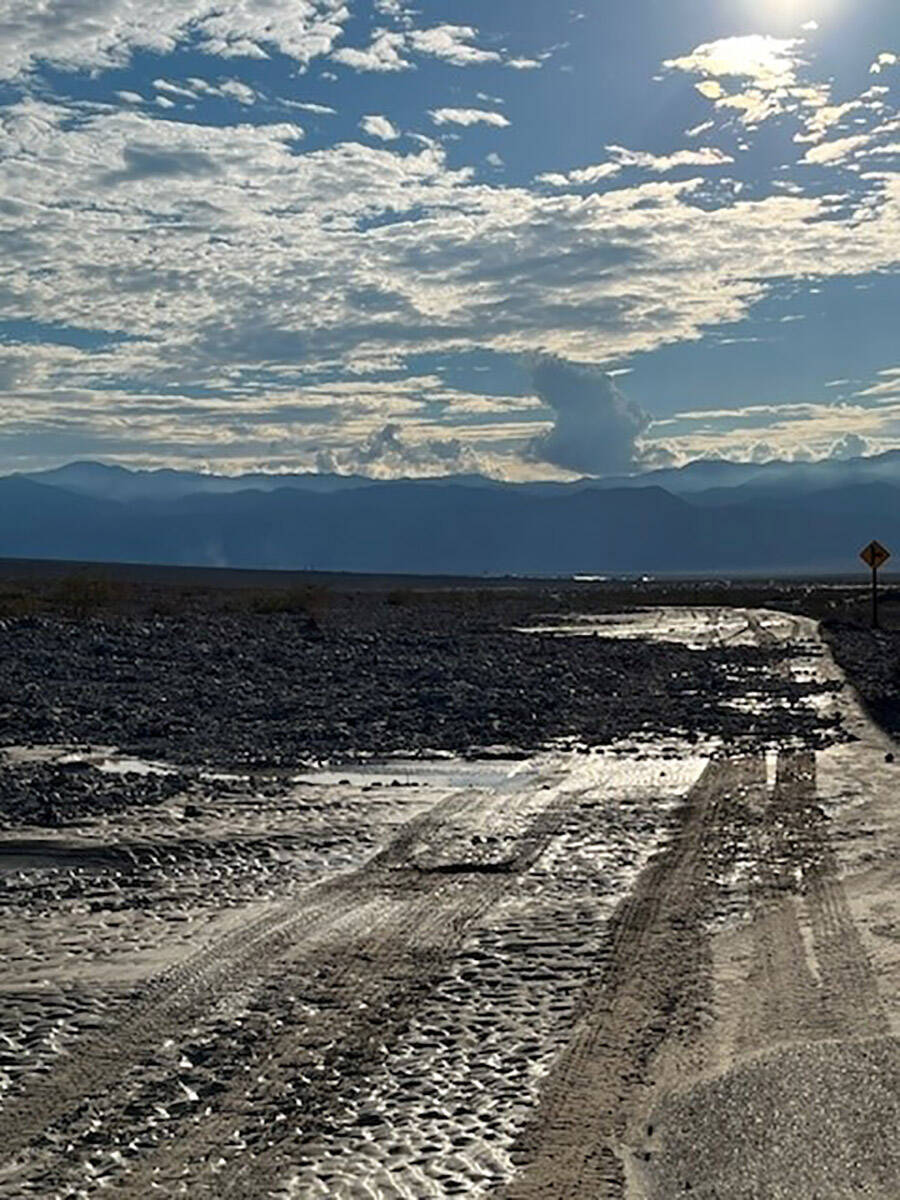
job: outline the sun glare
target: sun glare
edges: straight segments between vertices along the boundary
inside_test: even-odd
[[[763,28],[780,33],[792,31],[814,31],[818,24],[835,12],[843,3],[846,7],[846,0],[742,0],[742,7],[747,18],[753,21],[757,28]]]

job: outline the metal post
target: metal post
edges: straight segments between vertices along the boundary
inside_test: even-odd
[[[872,573],[872,627],[877,630],[879,626],[878,614],[877,567],[873,566]]]

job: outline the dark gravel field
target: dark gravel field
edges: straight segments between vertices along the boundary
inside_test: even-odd
[[[0,828],[28,826],[58,827],[87,818],[93,820],[100,816],[122,812],[132,807],[158,804],[184,792],[191,780],[179,772],[163,774],[103,774],[84,762],[59,763],[53,762],[24,762],[6,765],[0,776]]]
[[[831,647],[834,657],[855,687],[872,718],[894,737],[900,737],[900,630],[893,628],[874,630],[860,624],[827,620],[823,625],[823,633]]]
[[[6,618],[0,629],[0,744],[88,743],[108,745],[181,764],[270,769],[376,754],[438,750],[470,754],[481,748],[501,746],[530,751],[563,737],[595,746],[636,734],[712,735],[757,743],[794,737],[828,738],[835,731],[801,699],[811,692],[776,669],[787,652],[744,646],[698,651],[680,645],[518,633],[511,627],[541,610],[518,599],[484,606],[458,603],[348,605],[326,614],[194,611],[176,615],[121,614],[74,618],[52,614]],[[762,692],[768,700],[758,711],[740,711],[732,705]]]

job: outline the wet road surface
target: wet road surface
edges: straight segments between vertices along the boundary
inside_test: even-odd
[[[0,1196],[423,1197],[427,1196],[717,1198],[896,1196],[900,1193],[897,1022],[900,1017],[900,863],[887,744],[845,692],[814,702],[838,704],[857,741],[818,751],[798,743],[757,747],[636,742],[597,753],[550,752],[522,762],[395,764],[260,789],[247,779],[224,780],[209,812],[178,800],[48,839],[16,830],[0,856],[7,892],[0,927],[7,962],[0,1044]],[[758,644],[786,639],[806,649],[783,668],[811,680],[837,676],[810,623],[763,612],[662,610],[577,631],[689,641],[699,648],[736,639]]]

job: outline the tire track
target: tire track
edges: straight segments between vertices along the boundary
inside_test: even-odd
[[[357,1072],[375,1044],[397,1030],[473,924],[509,885],[509,878],[530,867],[552,836],[575,794],[546,790],[485,801],[476,793],[455,793],[403,827],[392,843],[358,871],[320,885],[210,945],[150,983],[148,997],[124,1010],[114,1030],[87,1038],[72,1046],[68,1061],[46,1081],[37,1081],[0,1116],[0,1144],[9,1168],[3,1175],[16,1187],[46,1168],[47,1130],[67,1128],[67,1139],[77,1141],[77,1130],[105,1110],[113,1123],[135,1071],[168,1038],[176,1038],[231,995],[268,986],[276,1006],[281,993],[296,992],[305,979],[314,978],[321,1011],[305,1022],[291,1022],[263,1048],[267,1073],[287,1079],[292,1104],[304,1062],[326,1078],[334,1064],[356,1060]],[[206,1120],[184,1117],[157,1152],[152,1152],[119,1183],[116,1195],[143,1195],[153,1185],[172,1195],[195,1170],[203,1177],[191,1180],[191,1195],[267,1194],[286,1159],[279,1146],[282,1140],[296,1148],[297,1135],[284,1133],[223,1170],[216,1156],[241,1118],[259,1112],[259,1098],[243,1078],[233,1083],[213,1104]],[[323,1120],[336,1101],[337,1091],[307,1083],[300,1088]],[[40,1144],[16,1166],[14,1159],[40,1138]]]
[[[897,1194],[898,1150],[889,1115],[897,1109],[898,1052],[872,969],[851,915],[828,830],[828,821],[816,798],[816,760],[813,751],[789,751],[779,754],[775,786],[752,844],[757,855],[748,936],[754,949],[749,971],[735,986],[743,999],[743,1020],[732,1050],[731,1064],[718,1073],[707,1070],[658,1090],[655,1102],[639,1113],[633,1127],[645,1130],[627,1159],[633,1195],[649,1200],[664,1200],[687,1191],[710,1200],[807,1195],[892,1197]],[[712,1047],[723,1032],[712,1027],[707,1044]]]
[[[767,802],[764,759],[760,756],[711,763],[686,802],[669,846],[646,868],[631,896],[621,906],[611,928],[608,959],[599,983],[585,994],[582,1015],[571,1041],[545,1083],[540,1104],[516,1149],[518,1175],[496,1194],[504,1200],[621,1200],[626,1194],[664,1200],[682,1192],[683,1180],[704,1176],[689,1164],[691,1139],[684,1112],[703,1129],[716,1162],[715,1111],[700,1116],[691,1096],[713,1095],[709,1064],[721,1057],[712,985],[710,924],[719,904],[720,881],[740,858],[749,854],[752,957],[742,983],[742,1017],[724,1080],[773,1050],[883,1037],[889,1029],[873,973],[851,917],[828,836],[827,819],[816,801],[815,756],[812,751],[786,751],[779,754],[775,786]],[[729,1103],[761,1107],[779,1079],[762,1086],[750,1071],[746,1100],[731,1098]],[[743,1195],[739,1178],[708,1177],[703,1197]],[[833,1065],[810,1059],[810,1071],[825,1079]],[[677,1146],[666,1158],[665,1135]],[[671,1113],[683,1114],[673,1134]]]
[[[601,981],[585,997],[583,1013],[570,1043],[546,1081],[540,1105],[517,1147],[520,1174],[497,1194],[507,1200],[573,1200],[624,1196],[625,1181],[619,1147],[629,1122],[653,1083],[653,1059],[666,1041],[689,1043],[706,1020],[711,1003],[711,965],[704,921],[710,901],[710,863],[718,863],[727,852],[729,820],[723,808],[732,792],[740,792],[759,770],[752,759],[711,762],[686,800],[670,844],[645,868],[632,895],[623,903],[612,924],[609,953]]]
[[[170,1145],[145,1161],[113,1193],[122,1197],[144,1196],[149,1186],[170,1193],[187,1168],[191,1197],[261,1197],[271,1194],[275,1182],[286,1177],[297,1160],[315,1158],[317,1129],[327,1129],[349,1086],[357,1084],[378,1060],[382,1048],[397,1036],[459,948],[471,927],[507,890],[510,879],[532,865],[556,831],[574,796],[571,792],[553,801],[527,825],[506,856],[472,854],[471,836],[452,820],[424,818],[372,862],[373,888],[389,890],[397,872],[416,889],[412,894],[396,900],[375,921],[355,923],[347,940],[330,944],[325,960],[292,962],[292,970],[317,969],[328,1007],[301,1026],[286,1023],[285,1033],[266,1048],[264,1089],[240,1083],[218,1103],[216,1115],[178,1143],[176,1162]],[[275,1110],[276,1120],[264,1145],[210,1170],[209,1162],[220,1153],[237,1116],[253,1122]],[[302,1128],[277,1119],[297,1101],[304,1107]],[[303,1072],[312,1060],[329,1082],[324,1088],[312,1087]],[[459,817],[465,812],[464,797],[457,797],[441,816]]]
[[[778,1044],[830,1038],[868,1037],[886,1033],[890,1027],[872,970],[851,916],[828,835],[827,820],[816,800],[816,765],[813,751],[780,753],[772,799],[764,817],[767,845],[758,847],[758,883],[751,893],[755,910],[753,927],[754,957],[748,980],[745,1019],[736,1047],[737,1056]],[[809,950],[802,929],[809,929]]]

